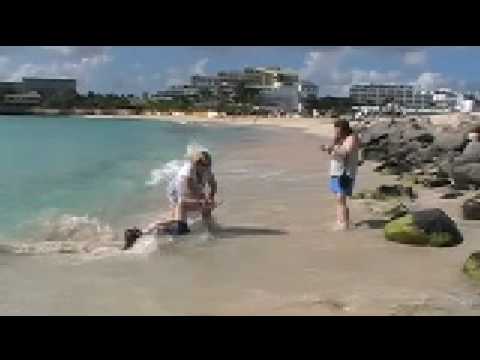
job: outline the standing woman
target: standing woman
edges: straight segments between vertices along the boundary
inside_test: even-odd
[[[360,142],[358,136],[354,133],[347,120],[337,120],[334,124],[334,140],[332,146],[323,146],[322,150],[326,151],[331,155],[330,174],[330,188],[336,197],[337,219],[337,228],[343,230],[348,230],[350,223],[349,210],[347,204],[347,197],[352,196],[352,193],[358,166],[359,158],[359,148]]]

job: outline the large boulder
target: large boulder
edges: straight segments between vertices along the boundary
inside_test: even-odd
[[[467,143],[467,139],[464,133],[457,132],[455,133],[450,133],[440,132],[435,134],[435,140],[433,144],[435,147],[442,151],[463,151]]]
[[[452,171],[452,175],[454,182],[459,186],[458,189],[469,189],[466,185],[470,184],[480,186],[480,163],[468,163],[466,164],[458,165],[454,165]]]
[[[479,251],[472,253],[466,261],[463,268],[463,272],[469,276],[471,278],[475,280],[479,280],[480,282],[480,251]]]
[[[386,239],[390,241],[394,241],[399,243],[423,246],[442,247],[446,247],[455,246],[463,242],[463,237],[452,219],[440,209],[425,209],[427,210],[415,211],[390,222],[386,225],[384,230]]]
[[[480,201],[477,199],[468,199],[463,203],[462,207],[463,219],[468,220],[480,220]]]

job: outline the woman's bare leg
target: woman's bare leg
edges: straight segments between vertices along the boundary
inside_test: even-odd
[[[338,194],[337,197],[337,224],[343,229],[348,229],[349,225],[349,210],[346,203],[346,196],[342,194]]]

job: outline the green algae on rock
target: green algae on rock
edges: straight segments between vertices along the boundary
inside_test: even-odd
[[[463,268],[463,272],[471,278],[475,280],[476,280],[480,281],[480,251],[479,251],[472,253],[466,261]]]
[[[448,247],[455,246],[463,242],[463,237],[453,220],[440,209],[425,209],[427,210],[416,211],[394,220],[386,224],[384,231],[386,239],[390,241],[394,241],[399,243],[423,246],[442,247]]]

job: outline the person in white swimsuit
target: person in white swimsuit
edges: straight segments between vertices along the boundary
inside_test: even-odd
[[[210,226],[212,223],[212,211],[215,207],[215,195],[217,191],[217,183],[214,175],[212,171],[212,160],[210,154],[206,151],[200,151],[193,154],[189,162],[184,165],[177,174],[167,188],[167,193],[171,206],[173,219],[185,223],[190,212],[201,212],[203,222]],[[208,195],[206,191],[207,184],[209,188]]]

